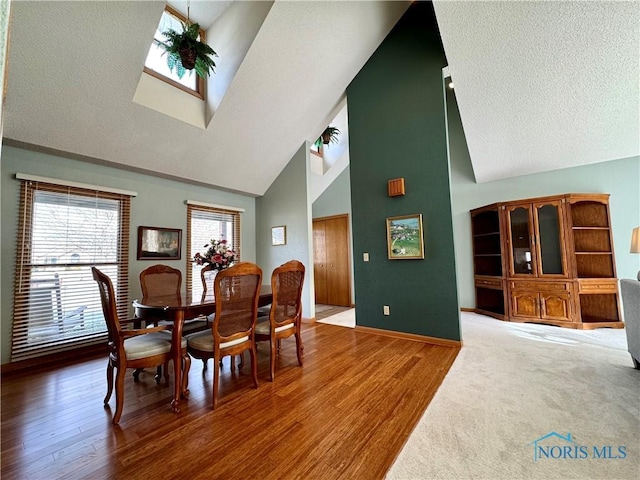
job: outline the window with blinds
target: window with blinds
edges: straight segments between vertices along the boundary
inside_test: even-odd
[[[240,247],[240,213],[236,211],[226,210],[219,208],[188,204],[187,209],[187,273],[186,277],[188,290],[192,291],[195,297],[201,295],[203,290],[200,274],[202,267],[193,263],[192,259],[197,252],[202,253],[206,250],[205,246],[213,240],[227,240],[229,247],[237,253],[236,261],[240,260],[241,256]]]
[[[98,287],[92,277],[91,267],[95,266],[111,278],[116,293],[119,315],[126,317],[128,310],[128,261],[130,196],[126,195],[32,181],[22,181],[18,234],[11,359],[17,361],[106,341],[106,324],[103,316]]]

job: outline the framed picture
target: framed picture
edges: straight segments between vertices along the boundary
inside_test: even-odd
[[[391,217],[386,218],[388,255],[388,259],[424,259],[423,227],[421,214],[408,215]]]
[[[276,246],[279,245],[286,245],[286,226],[276,226],[272,228],[272,245]]]
[[[143,226],[138,226],[138,235],[137,260],[181,260],[181,229],[162,228]]]

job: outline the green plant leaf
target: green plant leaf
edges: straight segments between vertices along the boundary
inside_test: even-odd
[[[168,54],[167,57],[167,65],[170,71],[172,72],[176,64],[178,58],[176,54]]]
[[[210,46],[203,42],[197,40],[200,28],[198,23],[189,25],[182,23],[183,31],[179,33],[172,29],[166,30],[163,34],[167,40],[163,42],[155,40],[156,43],[163,48],[168,55],[167,64],[170,70],[176,69],[176,73],[181,80],[186,70],[181,62],[179,52],[180,48],[183,43],[187,43],[195,46],[196,56],[196,62],[194,69],[200,77],[205,78],[210,75],[216,65],[210,56],[217,56],[217,54]]]

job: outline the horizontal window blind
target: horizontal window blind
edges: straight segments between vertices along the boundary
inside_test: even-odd
[[[97,284],[92,278],[91,267],[95,266],[111,278],[116,292],[119,316],[126,317],[128,310],[128,260],[130,201],[130,195],[24,180],[21,186],[20,210],[17,246],[11,360],[16,361],[106,341],[106,324],[103,316]]]
[[[192,204],[187,204],[187,288],[196,296],[200,295],[203,290],[200,276],[200,272],[203,267],[193,263],[193,258],[196,253],[202,253],[206,250],[205,245],[210,244],[211,240],[227,240],[230,248],[236,252],[236,261],[240,261],[240,212]]]

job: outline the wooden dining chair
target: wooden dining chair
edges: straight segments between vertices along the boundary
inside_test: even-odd
[[[107,325],[108,335],[109,359],[107,367],[107,376],[108,390],[103,402],[107,406],[113,392],[114,384],[114,370],[116,370],[115,386],[116,396],[116,411],[112,420],[113,424],[118,424],[122,413],[124,400],[124,379],[127,368],[139,369],[163,365],[173,358],[171,343],[162,332],[170,328],[166,325],[137,329],[124,329],[125,325],[135,323],[138,319],[119,319],[117,314],[116,299],[113,286],[109,277],[93,266],[92,273],[94,280],[98,283],[103,313]],[[182,389],[186,390],[190,361],[186,347],[186,340],[183,340],[182,349],[183,367],[184,371]]]
[[[182,285],[182,275],[181,271],[166,265],[158,264],[149,267],[142,271],[139,275],[143,296],[156,296],[173,295],[180,296]],[[210,325],[205,316],[192,319],[186,319],[183,326],[183,335],[208,330]],[[159,319],[154,323],[157,325],[171,325],[174,323],[163,319]]]
[[[300,331],[301,327],[302,307],[301,298],[305,272],[304,264],[296,260],[292,260],[274,269],[271,278],[271,284],[273,297],[267,322],[259,319],[255,328],[255,341],[270,341],[270,380],[274,381],[276,358],[280,349],[280,341],[291,336],[295,336],[297,356],[299,365],[303,366],[303,346]]]
[[[254,329],[257,316],[257,310],[262,278],[262,269],[253,263],[247,262],[240,262],[217,273],[214,283],[215,307],[215,313],[211,329],[207,332],[196,333],[187,336],[188,346],[188,352],[195,358],[203,359],[214,358],[214,365],[218,364],[223,357],[242,354],[245,350],[249,350],[251,361],[251,370],[255,389],[258,385],[257,374],[256,350],[254,338]],[[218,398],[219,368],[213,368],[214,377],[212,406],[215,410]]]
[[[201,281],[203,288],[203,298],[206,296],[208,291],[214,289],[214,283],[216,275],[219,272],[210,264],[203,267],[200,271]],[[215,316],[215,312],[213,312],[206,316],[207,322],[212,323]],[[232,371],[235,370],[235,358],[233,355],[230,362]],[[207,359],[203,359],[203,372],[207,371]],[[240,369],[243,365],[243,357],[240,355]],[[218,366],[221,368],[224,366],[221,359]]]
[[[181,271],[172,267],[161,264],[157,264],[144,269],[139,276],[143,297],[154,296],[180,296],[182,285],[182,275]],[[205,317],[201,317],[193,319],[185,319],[182,332],[183,336],[200,331],[204,331],[209,329],[209,323]],[[166,325],[172,328],[173,321],[160,318],[152,320],[153,326]],[[162,374],[162,367],[158,367],[155,381],[159,381]],[[165,364],[164,375],[168,382],[169,374],[169,370]],[[139,375],[141,370],[136,370],[132,373],[136,380]]]

